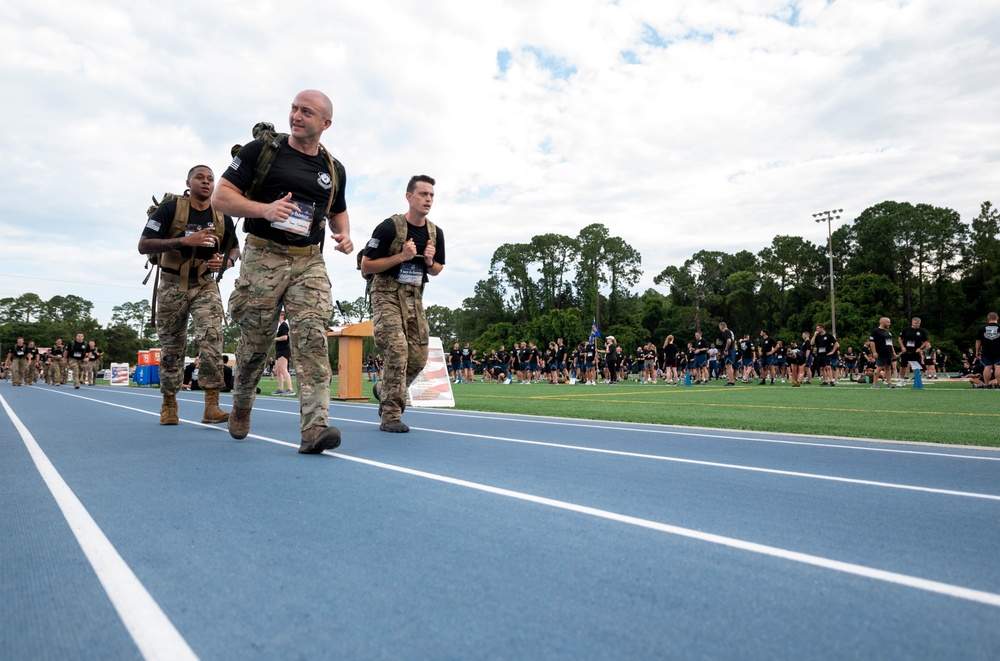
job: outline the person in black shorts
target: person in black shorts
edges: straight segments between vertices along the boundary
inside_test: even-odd
[[[975,349],[976,354],[983,367],[983,382],[988,385],[997,379],[998,367],[1000,363],[1000,319],[996,312],[990,312],[987,317],[987,323],[980,328],[977,334]]]
[[[835,386],[835,378],[833,362],[839,359],[839,343],[834,335],[827,333],[823,324],[818,324],[811,342],[814,355],[820,369],[821,386]]]
[[[884,317],[880,319],[878,328],[874,329],[870,335],[867,344],[875,358],[872,388],[878,388],[878,381],[880,377],[884,379],[889,388],[895,387],[891,380],[891,371],[893,362],[896,357],[892,335],[888,330],[891,322],[889,318]]]
[[[296,396],[289,371],[289,363],[291,358],[290,343],[290,331],[284,310],[279,315],[279,323],[275,337],[275,370],[278,382],[278,388],[272,393],[276,396]]]
[[[676,384],[679,382],[678,371],[678,356],[680,352],[680,348],[675,344],[673,335],[668,335],[665,339],[663,347],[663,377],[666,383],[671,384]]]
[[[911,326],[902,330],[898,338],[901,355],[901,377],[905,380],[910,369],[911,362],[924,366],[922,349],[929,343],[927,332],[920,327],[922,319],[915,317],[911,321]]]
[[[461,370],[462,354],[459,342],[456,341],[449,353],[449,366],[453,381],[457,383],[461,381]]]

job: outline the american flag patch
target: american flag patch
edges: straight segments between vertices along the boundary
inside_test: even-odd
[[[160,231],[161,226],[160,222],[156,221],[157,220],[150,219],[147,223],[146,227],[154,231]]]
[[[228,168],[234,171],[238,171],[241,164],[241,159],[236,155]]]

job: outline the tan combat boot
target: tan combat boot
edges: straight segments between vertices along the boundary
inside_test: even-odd
[[[175,395],[168,395],[164,394],[160,414],[160,425],[179,425],[178,412],[178,406]]]
[[[228,419],[228,430],[232,438],[239,440],[246,438],[250,429],[250,420],[251,408],[242,408],[234,403]]]
[[[301,432],[301,443],[298,452],[304,454],[318,454],[328,449],[335,449],[340,445],[341,439],[341,435],[339,429],[335,427],[328,427],[316,426]]]
[[[219,399],[219,389],[205,389],[205,406],[203,416],[202,423],[214,424],[228,421],[230,416],[229,413],[221,410],[218,405]]]

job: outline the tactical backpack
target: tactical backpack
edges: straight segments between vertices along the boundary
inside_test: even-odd
[[[404,215],[400,214],[396,214],[390,217],[394,221],[395,235],[393,241],[390,246],[386,257],[400,253],[407,239],[408,232],[407,221]],[[362,276],[366,281],[365,300],[369,310],[371,309],[371,288],[372,282],[378,274],[366,274],[362,272]],[[428,245],[436,245],[436,226],[428,219],[426,219],[426,224],[428,235]],[[360,272],[364,250],[359,250],[357,257],[357,268]]]

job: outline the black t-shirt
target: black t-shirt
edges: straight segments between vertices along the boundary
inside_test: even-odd
[[[19,358],[26,358],[28,355],[28,349],[26,345],[15,345],[8,351],[8,357]]]
[[[621,358],[617,353],[617,344],[611,344],[607,346],[606,360],[609,364],[613,364],[617,365],[620,358]]]
[[[694,342],[693,345],[696,354],[707,354],[707,352],[709,345],[707,341],[703,339],[699,339]]]
[[[678,346],[672,342],[667,344],[664,348],[664,354],[665,358],[669,360],[676,361],[679,350]]]
[[[593,362],[596,352],[596,347],[594,343],[588,343],[585,347],[585,362]]]
[[[285,340],[275,340],[275,352],[286,352],[290,351],[290,340],[289,336],[290,330],[287,322],[281,322],[279,325],[275,335],[275,338],[285,336]]]
[[[766,356],[774,350],[776,343],[772,338],[768,337],[762,337],[760,342],[761,352],[762,357]]]
[[[876,328],[870,333],[869,341],[874,343],[878,357],[881,358],[891,358],[894,352],[892,334],[887,330]]]
[[[62,358],[65,352],[65,346],[53,346],[50,350],[50,354],[53,358],[60,359]]]
[[[745,360],[752,360],[754,351],[752,342],[748,340],[741,340],[739,344],[739,348],[741,353],[741,358]]]
[[[918,351],[927,340],[928,336],[925,330],[921,328],[913,328],[912,326],[903,329],[899,336],[907,353],[914,353]]]
[[[69,351],[69,357],[72,359],[83,360],[87,352],[86,343],[74,341]]]
[[[982,355],[986,357],[993,358],[1000,357],[1000,324],[994,323],[988,323],[980,328],[977,335],[977,340],[979,340]]]
[[[250,234],[285,245],[303,246],[319,244],[323,237],[322,223],[332,184],[327,160],[321,153],[314,156],[305,154],[289,146],[285,137],[263,181],[258,185],[253,198],[255,202],[270,203],[291,193],[293,202],[299,205],[305,213],[312,204],[312,215],[309,236],[301,235],[271,226],[271,222],[263,218],[247,218],[245,227]],[[256,165],[264,145],[262,141],[254,140],[242,148],[222,177],[244,192],[249,189],[255,175]],[[344,212],[347,208],[345,196],[346,182],[346,173],[342,164],[334,160],[337,177],[337,192],[330,211],[331,216]]]
[[[839,350],[834,350],[837,341],[834,335],[830,333],[816,335],[815,353],[818,355],[830,358],[835,358],[838,356]]]
[[[143,230],[142,236],[147,238],[160,239],[172,238],[170,232],[177,205],[177,199],[172,199],[160,205],[149,220]],[[193,233],[214,225],[215,217],[211,208],[203,210],[197,210],[191,207],[188,216],[186,234]],[[225,228],[224,230],[223,245],[239,246],[235,234],[235,227],[231,217],[224,215]],[[194,248],[196,258],[203,260],[211,259],[218,252],[222,250],[222,245],[215,248],[202,247]],[[182,257],[186,259],[191,257],[192,251],[191,247],[184,246],[179,249]]]
[[[396,236],[395,223],[392,218],[388,218],[378,225],[373,232],[372,237],[366,245],[363,254],[367,259],[379,259],[389,255],[389,250]],[[422,274],[422,281],[426,283],[428,279],[427,272],[427,266],[423,256],[429,237],[426,224],[420,227],[415,226],[407,222],[407,240],[413,239],[416,249],[416,255],[408,262]],[[445,265],[445,243],[444,234],[440,227],[436,227],[435,254],[433,261]],[[389,277],[398,278],[401,265],[395,265],[382,273]]]
[[[460,349],[451,349],[449,353],[450,363],[455,366],[459,366],[461,363],[461,359],[462,353]]]
[[[721,351],[727,350],[727,342],[729,350],[735,348],[735,336],[732,330],[727,329],[721,332],[717,343]]]

